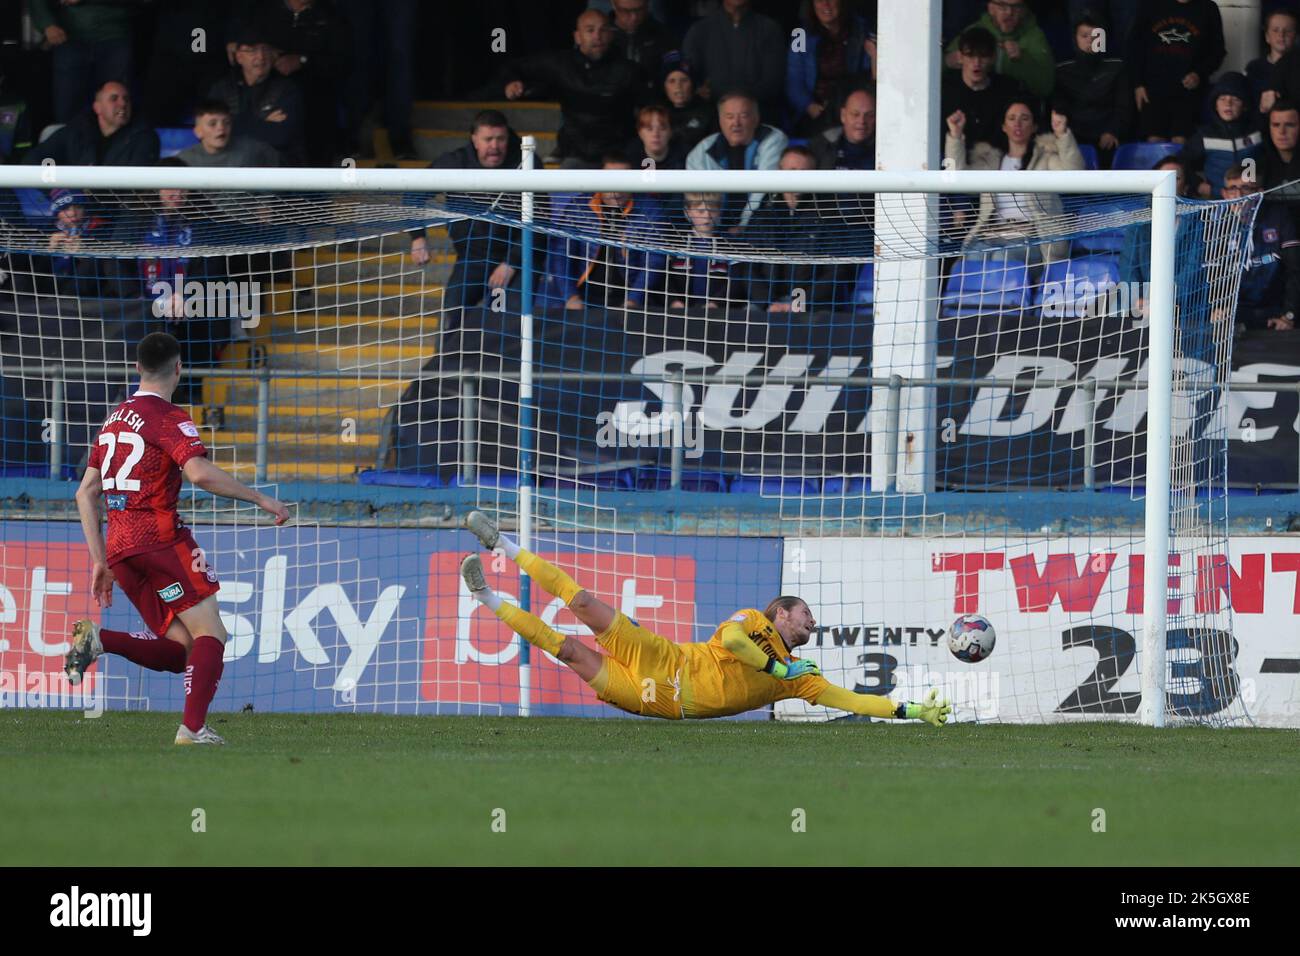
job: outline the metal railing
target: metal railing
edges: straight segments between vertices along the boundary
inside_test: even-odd
[[[1147,384],[1129,379],[1102,380],[1094,378],[1053,380],[1031,377],[981,377],[911,378],[862,375],[724,376],[684,370],[666,375],[633,374],[620,372],[533,372],[534,382],[593,383],[637,381],[667,385],[669,397],[664,412],[685,421],[684,393],[686,385],[785,386],[800,388],[836,386],[886,389],[885,424],[887,467],[886,492],[895,491],[898,441],[902,390],[908,388],[1007,388],[1015,390],[1079,388],[1085,396],[1083,481],[1085,490],[1096,489],[1096,427],[1098,391],[1146,390]],[[182,374],[194,378],[256,379],[255,481],[266,482],[270,428],[270,385],[272,379],[314,378],[346,380],[401,380],[408,385],[417,381],[456,381],[459,385],[461,421],[461,480],[467,482],[477,481],[480,380],[519,382],[519,375],[506,372],[424,372],[408,377],[377,370],[281,369],[261,366],[247,369],[186,369]],[[116,365],[50,366],[7,366],[6,374],[50,381],[50,477],[62,476],[68,381],[133,381],[138,376]],[[1300,381],[1260,383],[1228,383],[1228,392],[1300,394]],[[684,467],[684,444],[673,441],[670,458],[670,488],[680,489]],[[398,405],[393,404],[384,420],[375,468],[382,468],[389,447],[387,440]],[[1297,454],[1297,484],[1300,488],[1300,458]],[[1220,390],[1214,385],[1197,390]]]

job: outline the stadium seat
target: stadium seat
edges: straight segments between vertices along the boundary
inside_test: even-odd
[[[1092,256],[1058,261],[1049,264],[1035,296],[1034,305],[1043,307],[1045,317],[1075,317],[1083,314],[1088,300],[1103,295],[1120,282],[1119,261],[1113,256]],[[1053,309],[1051,316],[1047,316],[1047,309]]]
[[[862,266],[859,272],[853,295],[853,302],[855,310],[872,310],[874,303],[874,263],[868,260]]]
[[[834,476],[824,478],[822,493],[826,495],[852,495],[866,493],[869,489],[869,480],[862,476]]]
[[[602,490],[633,490],[635,486],[635,470],[629,468],[578,475],[573,477],[565,476],[543,477],[539,483],[540,487],[559,489],[589,489],[594,488]]]
[[[682,475],[681,490],[691,492],[723,493],[727,490],[728,478],[724,473],[688,470],[684,469]],[[671,486],[671,473],[669,469],[658,468],[639,469],[636,478],[636,489],[642,491],[660,491],[669,490]]]
[[[1122,144],[1117,148],[1112,165],[1114,170],[1148,170],[1165,157],[1179,153],[1183,148],[1180,144],[1165,142],[1148,143],[1137,142]]]
[[[413,487],[436,488],[444,487],[444,483],[437,474],[405,471],[366,469],[358,473],[358,483],[364,485],[372,485],[402,487]]]
[[[1098,156],[1097,149],[1093,146],[1085,144],[1080,144],[1078,148],[1084,159],[1085,163],[1085,168],[1089,170],[1096,170],[1099,168],[1098,163]]]
[[[945,316],[969,315],[1023,309],[1028,305],[1029,294],[1026,265],[1002,259],[981,258],[963,258],[956,263],[948,280],[942,300],[942,311]]]
[[[1092,252],[1115,253],[1122,251],[1124,245],[1125,233],[1123,229],[1111,229],[1078,236],[1072,243],[1072,251],[1075,255],[1081,252]],[[1089,202],[1085,209],[1081,208],[1080,212],[1085,218],[1085,223],[1081,223],[1080,228],[1087,229],[1086,216],[1099,216],[1133,210],[1133,203],[1109,198],[1099,197],[1094,201]]]
[[[821,489],[819,479],[776,476],[736,476],[731,481],[729,491],[733,494],[759,494],[772,496],[817,495]]]
[[[174,156],[185,149],[197,143],[198,139],[192,128],[176,127],[163,127],[155,129],[160,141],[160,158],[166,158]]]
[[[500,472],[496,473],[480,473],[473,481],[465,482],[457,474],[450,483],[450,487],[490,487],[510,490],[519,488],[519,475],[514,472]]]

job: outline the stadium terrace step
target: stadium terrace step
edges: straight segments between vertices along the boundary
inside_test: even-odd
[[[493,109],[502,112],[515,130],[535,130],[550,133],[557,133],[562,121],[560,106],[557,102],[500,100],[502,101],[416,101],[412,114],[413,128],[456,131],[464,138],[468,136],[473,118],[480,110]]]
[[[451,253],[437,253],[425,267],[417,265],[409,260],[394,262],[364,260],[297,267],[292,274],[295,288],[321,287],[339,285],[369,284],[375,282],[403,282],[408,286],[415,285],[444,284],[449,278],[456,257]]]
[[[268,362],[272,368],[313,369],[377,372],[399,376],[417,375],[434,353],[433,339],[427,344],[396,344],[328,346],[316,342],[304,344],[273,343],[266,346]]]
[[[299,407],[337,406],[341,408],[370,407],[383,407],[397,403],[408,381],[402,378],[365,379],[306,376],[271,376],[269,402],[273,409],[285,408],[290,411]],[[208,377],[203,380],[203,400],[205,406],[224,406],[228,404],[256,405],[259,382],[255,376],[227,378]]]
[[[298,405],[273,407],[268,411],[272,432],[305,432],[338,433],[345,419],[355,420],[358,434],[364,431],[378,433],[388,412],[386,407],[349,407],[333,403],[302,403]],[[255,434],[257,425],[257,405],[232,404],[222,407],[223,425],[230,430]],[[205,410],[196,407],[194,420],[202,425]]]
[[[294,288],[282,284],[275,287],[270,300],[272,313],[298,313],[326,312],[341,308],[351,312],[372,316],[393,317],[403,315],[436,313],[440,307],[443,287],[434,283],[360,283],[348,285],[330,285],[311,288]]]
[[[318,447],[330,452],[329,458],[341,457],[335,446],[377,449],[380,442],[378,422],[370,433],[363,430],[360,422],[355,422],[347,440],[342,437],[344,430],[341,420],[334,420],[328,427],[317,430],[294,432],[275,430],[268,431],[268,448],[273,449],[272,456],[281,460],[290,455],[297,457],[302,456],[315,458]],[[213,432],[211,443],[212,447],[256,447],[256,430],[234,431],[224,429]],[[344,455],[349,459],[354,456]]]
[[[355,476],[360,469],[373,466],[373,461],[368,462],[359,458],[356,462],[290,462],[268,461],[266,478],[270,482],[309,481],[355,481]],[[242,481],[251,482],[255,480],[256,468],[250,449],[235,460],[227,459],[217,460],[216,463]]]
[[[403,271],[410,267],[403,241],[402,248],[385,252],[345,250],[338,247],[323,246],[311,249],[295,251],[294,256],[294,265],[296,269],[320,268],[333,264],[356,263],[383,263],[393,271]],[[446,252],[440,252],[433,256],[435,260],[442,256],[447,256],[450,261],[454,261],[455,256],[444,229],[442,238],[446,241]]]
[[[418,155],[427,162],[468,142],[468,132],[433,129],[415,129],[413,139]],[[555,151],[557,143],[556,133],[529,129],[518,129],[519,134],[535,136],[537,147],[536,155],[539,162]]]
[[[267,317],[254,332],[255,337],[263,343],[286,340],[295,341],[308,335],[332,345],[405,344],[413,344],[425,336],[435,335],[440,325],[440,317],[436,315],[410,315],[389,318],[323,312],[319,313],[289,313]]]

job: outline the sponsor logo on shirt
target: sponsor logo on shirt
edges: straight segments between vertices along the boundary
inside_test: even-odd
[[[1262,231],[1263,241],[1270,243],[1277,242],[1279,237],[1278,229],[1267,228]]]
[[[124,494],[110,494],[106,496],[106,506],[108,510],[125,510],[127,503],[127,496]]]
[[[169,603],[174,601],[182,597],[184,590],[180,582],[175,582],[162,589],[157,592],[163,601]]]

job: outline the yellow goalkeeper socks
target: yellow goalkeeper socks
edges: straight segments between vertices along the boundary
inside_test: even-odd
[[[546,591],[560,598],[567,606],[577,594],[585,589],[561,570],[528,550],[521,549],[515,559],[519,567],[524,571]]]
[[[516,633],[523,637],[532,644],[557,657],[564,637],[534,615],[504,600],[494,613]]]

